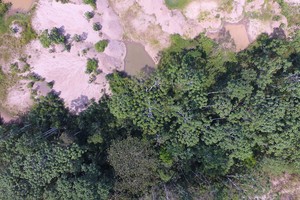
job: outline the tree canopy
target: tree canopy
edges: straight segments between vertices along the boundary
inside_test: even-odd
[[[281,39],[263,34],[252,45],[242,52],[236,53],[226,51],[205,36],[201,35],[192,40],[185,40],[176,35],[172,37],[172,46],[162,53],[158,68],[153,73],[129,76],[122,72],[116,72],[107,76],[113,95],[104,97],[98,102],[94,102],[84,111],[78,115],[71,114],[57,94],[51,94],[38,100],[30,112],[17,122],[1,125],[0,130],[0,199],[154,199],[195,199],[202,197],[209,199],[234,199],[249,198],[267,190],[267,180],[271,162],[278,172],[285,172],[299,174],[300,108],[300,35],[296,34],[293,39]]]

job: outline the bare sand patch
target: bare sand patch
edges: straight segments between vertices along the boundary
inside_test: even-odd
[[[4,105],[4,106],[10,113],[17,114],[26,112],[32,105],[33,103],[32,99],[30,98],[31,96],[30,91],[27,87],[27,85],[28,81],[22,81],[20,82],[11,88],[9,89],[6,101]]]
[[[236,51],[239,51],[245,49],[250,43],[248,36],[248,34],[246,28],[244,24],[227,24],[224,26],[227,32],[228,30],[232,38],[233,39],[236,46]]]
[[[5,110],[1,108],[0,109],[0,119],[2,119],[2,121],[6,123],[16,118],[13,116]]]
[[[91,7],[87,5],[77,4],[63,4],[55,2],[43,1],[39,2],[35,16],[33,19],[33,27],[38,32],[55,27],[62,28],[65,35],[69,35],[70,38],[76,34],[81,35],[85,35],[85,39],[80,42],[73,41],[70,52],[64,51],[62,46],[58,45],[52,48],[52,52],[42,47],[39,41],[34,41],[28,46],[26,54],[32,57],[27,61],[33,68],[34,72],[45,78],[46,82],[54,81],[53,90],[59,93],[68,107],[77,112],[81,111],[87,103],[86,101],[93,98],[97,100],[105,93],[109,93],[109,88],[105,76],[115,70],[124,70],[124,60],[126,52],[125,44],[120,40],[123,34],[121,25],[119,24],[117,15],[110,8],[107,1],[98,1],[98,10],[95,11],[95,17],[89,21],[84,17],[84,13],[88,11],[92,11]],[[89,58],[94,58],[98,60],[99,69],[102,73],[97,75],[94,83],[90,81],[91,75],[85,73],[87,60]],[[109,39],[109,45],[102,54],[95,51],[94,44],[102,39]],[[101,34],[97,31],[93,31],[93,23],[99,22],[102,27]]]
[[[30,10],[32,8],[33,4],[36,1],[34,0],[3,0],[3,2],[8,2],[12,3],[12,5],[11,9],[14,10],[18,10],[25,11],[25,12]]]

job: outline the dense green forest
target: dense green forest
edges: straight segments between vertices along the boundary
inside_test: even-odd
[[[246,50],[236,53],[226,51],[212,41],[202,35],[192,40],[184,40],[175,35],[172,39],[173,45],[161,54],[161,60],[157,69],[152,73],[131,77],[122,72],[116,72],[108,76],[112,92],[112,96],[105,96],[98,102],[92,102],[88,109],[77,115],[70,113],[60,98],[55,93],[39,99],[29,113],[15,122],[0,125],[0,199],[116,199],[246,199],[265,194],[269,187],[269,178],[274,174],[286,173],[300,174],[300,34],[296,34],[291,40],[275,35],[262,35]]]

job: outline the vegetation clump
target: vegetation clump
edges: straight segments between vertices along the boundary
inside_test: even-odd
[[[94,58],[88,58],[86,68],[86,73],[90,74],[94,72],[96,73],[98,68],[98,60]]]
[[[105,49],[108,45],[109,41],[107,40],[101,40],[95,44],[95,50],[98,52],[104,52]]]
[[[96,7],[96,0],[83,0],[84,3],[90,5],[95,9]]]
[[[190,0],[165,0],[165,2],[166,6],[170,9],[181,9],[185,8],[186,4],[187,6],[189,2],[190,4]]]
[[[88,12],[84,12],[86,13],[84,14],[87,19],[89,20],[93,18],[95,14],[93,13],[95,12],[91,12],[87,11]]]
[[[102,25],[99,23],[94,23],[93,26],[93,30],[96,31],[100,31],[102,29]]]
[[[276,2],[280,5],[281,9],[281,13],[286,17],[288,22],[288,26],[292,26],[294,25],[299,26],[300,24],[300,6],[298,5],[291,5],[283,0],[276,0]]]
[[[64,44],[66,40],[65,36],[62,33],[59,28],[55,27],[51,29],[49,33],[49,31],[48,29],[44,30],[40,36],[39,37],[41,43],[44,48],[48,48],[53,44]]]

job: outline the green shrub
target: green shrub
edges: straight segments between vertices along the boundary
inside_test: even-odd
[[[51,43],[51,41],[49,37],[48,29],[46,29],[46,31],[45,29],[39,37],[39,39],[43,47],[46,48],[50,47]]]
[[[9,3],[5,3],[1,1],[3,0],[0,0],[0,16],[4,16],[11,6],[13,4]]]
[[[95,44],[95,48],[97,52],[104,52],[105,49],[108,45],[109,41],[107,40],[101,40]]]
[[[58,28],[54,27],[55,28],[51,29],[50,34],[48,29],[47,29],[43,31],[39,38],[41,43],[44,48],[48,48],[53,44],[64,44],[65,42],[65,37],[60,31]]]
[[[92,12],[86,11],[88,12],[84,12],[86,13],[84,14],[87,19],[89,20],[94,17],[94,12]]]
[[[69,0],[56,0],[56,2],[60,2],[64,4],[67,3],[69,3]]]
[[[300,25],[300,6],[294,5],[296,6],[293,6],[289,4],[283,0],[276,0],[276,2],[280,5],[281,9],[281,14],[285,16],[286,17],[288,22],[288,26],[296,25]]]
[[[55,82],[53,81],[49,82],[47,84],[49,88],[53,89],[53,87]]]
[[[90,74],[97,71],[98,65],[98,60],[94,58],[91,59],[90,57],[87,62],[86,69],[86,71],[85,72],[89,74]]]
[[[28,88],[33,88],[34,82],[32,81],[33,82],[29,82],[27,85]]]
[[[277,15],[273,16],[272,20],[274,21],[278,21],[281,20],[281,16],[280,15]]]
[[[93,26],[93,30],[95,31],[99,31],[103,28],[102,27],[100,23],[94,23]]]
[[[90,5],[94,8],[96,8],[96,0],[84,0],[83,2],[86,4]]]
[[[182,9],[191,1],[189,0],[165,0],[165,2],[166,6],[170,9]]]

